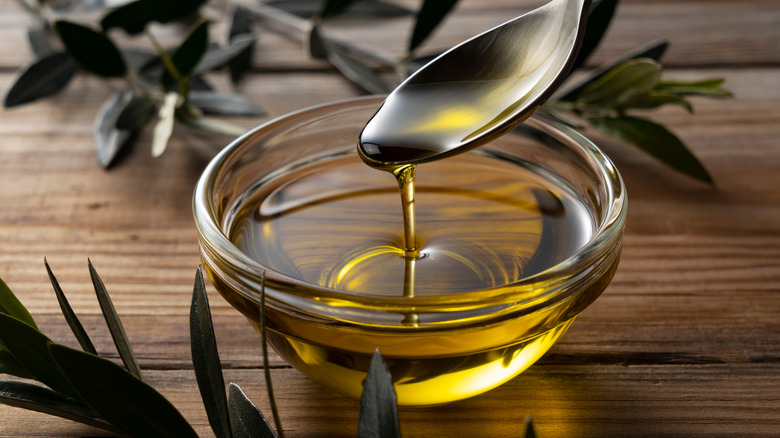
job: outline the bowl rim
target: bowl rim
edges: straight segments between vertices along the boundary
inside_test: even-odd
[[[541,309],[573,295],[569,288],[543,287],[560,281],[561,274],[576,275],[589,260],[599,260],[608,248],[620,245],[627,213],[626,188],[622,177],[613,163],[592,141],[572,128],[552,119],[535,114],[526,120],[525,124],[557,139],[566,138],[577,144],[596,166],[604,184],[609,204],[591,238],[574,254],[555,265],[510,284],[454,294],[414,297],[369,295],[364,293],[334,289],[301,280],[265,266],[248,256],[230,241],[220,227],[212,199],[214,183],[228,158],[261,131],[287,120],[342,107],[375,103],[378,107],[386,96],[370,95],[331,101],[299,109],[268,120],[252,128],[229,143],[209,162],[197,182],[193,193],[192,208],[202,250],[204,244],[217,249],[222,260],[256,284],[264,283],[269,289],[268,296],[285,302],[284,296],[273,292],[273,284],[286,284],[285,294],[311,299],[313,294],[320,299],[365,305],[380,308],[414,307],[419,310],[451,309],[455,306],[483,305],[488,296],[490,304],[502,302]],[[256,302],[259,297],[243,294],[247,298]],[[531,290],[542,290],[537,294],[527,294]]]

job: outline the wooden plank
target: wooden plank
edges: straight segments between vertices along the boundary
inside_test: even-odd
[[[774,437],[780,425],[780,403],[776,390],[780,385],[780,367],[777,363],[761,365],[714,365],[580,366],[541,365],[533,367],[517,378],[499,388],[478,397],[443,406],[399,410],[404,437],[473,436],[509,437],[520,436],[525,415],[532,415],[539,436],[618,437],[627,436],[721,436]],[[271,372],[286,437],[326,436],[331,437],[355,437],[357,429],[358,402],[339,395],[312,382],[293,370],[283,369]],[[171,400],[202,436],[211,436],[192,371],[146,371],[150,383]],[[31,431],[40,436],[76,437],[102,435],[71,422],[21,410],[4,408],[4,416],[0,426],[0,437],[32,436]],[[226,380],[239,384],[258,407],[270,418],[270,409],[261,372],[253,369],[226,371]]]

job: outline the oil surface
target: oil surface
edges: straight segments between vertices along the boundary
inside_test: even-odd
[[[576,199],[519,163],[497,158],[481,152],[457,156],[424,165],[424,173],[415,177],[416,240],[419,257],[404,257],[404,231],[398,186],[393,175],[367,167],[356,156],[337,156],[294,169],[292,177],[263,185],[238,208],[229,238],[247,254],[272,269],[313,284],[379,296],[415,296],[448,295],[505,285],[546,269],[570,256],[589,240],[594,229],[589,213]],[[378,347],[390,368],[400,405],[425,405],[445,403],[481,393],[510,380],[543,355],[566,330],[574,319],[569,319],[545,331],[538,331],[553,310],[544,310],[490,325],[438,330],[430,314],[400,314],[390,323],[373,323],[370,330],[336,322],[350,319],[334,308],[332,324],[298,317],[267,307],[268,340],[281,356],[308,376],[352,397],[359,398],[372,353]],[[217,289],[259,329],[257,304],[217,281]]]
[[[518,164],[479,154],[469,154],[427,164],[415,180],[416,246],[420,254],[412,265],[404,256],[404,229],[397,186],[392,175],[369,168],[353,157],[334,158],[297,169],[293,178],[278,184],[267,184],[246,202],[233,221],[230,238],[241,250],[267,267],[304,281],[336,289],[376,295],[399,296],[409,289],[409,270],[413,269],[413,285],[416,296],[444,295],[505,285],[542,271],[569,257],[591,237],[593,224],[585,208],[566,193]]]

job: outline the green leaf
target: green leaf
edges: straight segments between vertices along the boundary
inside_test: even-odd
[[[348,8],[356,0],[323,0],[321,8],[318,15],[322,19],[324,19],[331,16],[336,15],[342,12]]]
[[[130,100],[119,115],[117,119],[115,127],[120,130],[137,130],[142,128],[151,121],[155,114],[157,109],[157,103],[153,98],[148,95],[136,95]]]
[[[228,45],[220,47],[211,48],[207,51],[194,69],[194,74],[200,74],[227,66],[239,57],[251,52],[256,43],[256,38],[250,34],[244,34],[233,37]]]
[[[410,54],[426,40],[443,20],[449,12],[453,9],[458,0],[425,0],[418,12],[411,37],[407,49]]]
[[[536,438],[536,433],[533,424],[531,416],[527,416],[525,420],[524,429],[524,433],[523,437],[526,438]]]
[[[115,93],[104,103],[97,115],[95,120],[93,133],[95,154],[100,165],[107,169],[113,163],[123,148],[128,144],[132,135],[131,131],[122,130],[116,129],[116,124],[119,116],[126,106],[132,100],[134,93],[129,88]]]
[[[8,108],[28,103],[54,94],[63,89],[71,80],[79,69],[69,54],[62,52],[56,52],[38,59],[21,73],[5,97],[4,106]]]
[[[204,114],[228,116],[247,117],[261,117],[266,115],[265,111],[254,103],[243,96],[238,94],[212,91],[193,91],[189,93],[189,102],[199,108]]]
[[[607,63],[593,70],[584,76],[576,86],[570,88],[557,100],[567,102],[575,101],[583,89],[599,79],[619,65],[629,60],[641,58],[648,58],[659,61],[668,46],[668,42],[664,40],[649,43],[645,46],[621,56],[615,61]]]
[[[340,49],[336,45],[327,49],[327,59],[342,75],[366,92],[370,94],[382,94],[387,93],[391,90],[378,75],[359,60]]]
[[[234,438],[276,438],[277,436],[274,431],[261,412],[251,401],[245,394],[238,385],[231,383],[229,389],[230,425]]]
[[[217,437],[222,438],[231,438],[227,397],[225,393],[225,384],[217,347],[206,289],[204,283],[201,269],[197,268],[190,312],[191,353],[195,373],[201,395],[211,427]]]
[[[2,313],[16,318],[21,321],[26,323],[37,330],[38,327],[32,316],[23,304],[18,299],[7,284],[0,277],[0,313]]]
[[[239,82],[245,73],[251,69],[254,50],[257,39],[254,34],[251,26],[252,22],[248,11],[246,8],[239,6],[235,10],[233,15],[229,32],[229,37],[230,47],[238,46],[250,42],[251,44],[244,48],[229,60],[227,65],[229,70],[231,80],[235,85]]]
[[[198,64],[208,48],[208,21],[201,20],[194,25],[188,35],[174,52],[171,57],[174,66],[179,77],[182,78],[189,76]],[[163,78],[163,84],[172,82],[171,78],[176,76],[166,71]]]
[[[44,264],[58,300],[62,312],[67,322],[83,350],[93,354],[97,354],[96,350],[89,337],[69,303],[50,267],[46,259],[44,259]]]
[[[661,66],[658,62],[647,58],[642,58],[627,61],[619,65],[597,80],[585,87],[577,100],[578,104],[608,108],[617,108],[640,98],[654,88],[660,78]]]
[[[88,259],[88,264],[90,275],[100,307],[109,330],[120,357],[130,373],[142,381],[141,371],[130,344],[121,321],[102,281],[91,262]]]
[[[359,18],[386,18],[407,16],[413,13],[411,9],[395,3],[377,0],[362,0],[352,4],[339,12],[343,16]],[[264,2],[264,4],[284,11],[302,18],[308,19],[317,15],[322,9],[322,0],[272,0]]]
[[[24,409],[64,418],[114,433],[120,433],[118,429],[102,420],[96,412],[82,403],[51,390],[40,386],[23,382],[11,381],[0,381],[0,403]]]
[[[654,90],[680,95],[689,95],[709,97],[732,97],[731,92],[723,88],[724,79],[718,78],[690,82],[676,81],[660,81]]]
[[[359,438],[388,437],[400,437],[401,435],[398,419],[396,394],[393,386],[391,374],[378,349],[377,349],[372,357],[364,384],[360,402],[361,406],[359,415],[358,434]]]
[[[636,146],[661,162],[691,177],[712,184],[712,179],[704,167],[699,161],[685,146],[679,138],[663,126],[642,118],[623,116],[621,117],[596,117],[587,119],[596,129],[608,135],[613,136]]]
[[[50,344],[49,348],[51,355],[84,400],[107,421],[128,435],[142,437],[197,437],[196,433],[174,406],[153,388],[111,361],[88,353],[56,344]]]
[[[663,92],[651,91],[636,101],[630,103],[630,108],[635,109],[654,109],[666,105],[675,105],[680,106],[687,110],[689,113],[693,113],[693,107],[688,101],[676,94],[664,93]]]
[[[25,369],[38,381],[63,394],[78,398],[77,394],[49,354],[48,345],[51,341],[48,337],[26,323],[9,315],[0,313],[0,341],[21,366]]]
[[[598,46],[605,34],[614,15],[618,0],[594,0],[591,4],[587,19],[587,23],[580,49],[571,70],[572,71],[581,67]]]
[[[7,349],[0,341],[0,374],[6,374],[24,378],[33,379],[34,377],[30,372],[25,369]]]
[[[87,27],[74,23],[62,20],[58,20],[54,25],[68,52],[83,66],[89,70],[101,76],[108,77],[120,77],[125,75],[127,70],[123,57],[112,41],[104,34]]]
[[[138,0],[126,4],[105,15],[101,21],[101,25],[104,30],[108,30],[112,28],[121,28],[130,35],[136,35],[142,33],[150,22],[166,23],[186,17],[196,12],[207,0]]]

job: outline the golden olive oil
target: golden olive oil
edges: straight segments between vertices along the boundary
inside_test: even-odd
[[[415,221],[411,233],[399,209],[399,186],[390,174],[367,167],[354,155],[336,155],[284,172],[284,177],[266,182],[244,200],[231,221],[229,238],[246,254],[275,271],[315,285],[376,297],[441,297],[443,305],[458,294],[504,286],[534,275],[568,258],[591,238],[595,222],[584,205],[567,191],[534,172],[532,165],[479,151],[425,164],[423,172],[405,176],[414,183],[404,207],[413,205]],[[269,306],[266,316],[270,343],[290,363],[316,380],[328,382],[333,389],[358,398],[373,350],[379,348],[389,366],[395,382],[399,404],[437,404],[480,393],[512,378],[540,357],[563,333],[572,320],[563,320],[554,328],[540,334],[537,327],[549,323],[547,310],[485,326],[437,331],[437,318],[424,313],[410,312],[384,316],[384,320],[368,323],[360,330],[337,321],[350,318],[332,307],[333,323],[292,317]],[[257,305],[238,294],[226,294],[226,299],[256,322]]]

